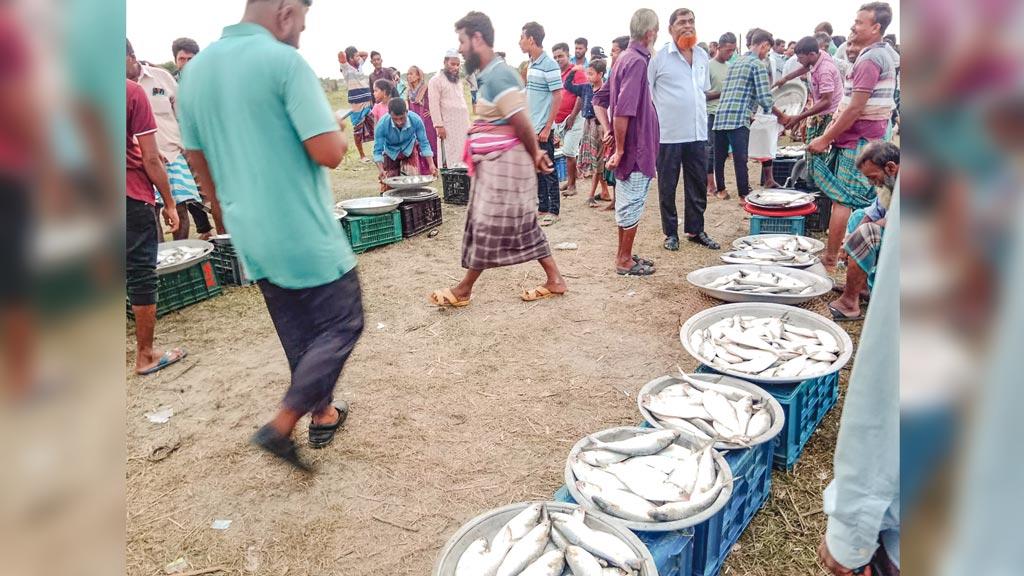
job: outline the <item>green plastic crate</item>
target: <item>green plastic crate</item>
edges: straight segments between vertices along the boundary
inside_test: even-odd
[[[385,214],[366,216],[359,216],[351,215],[342,220],[342,225],[348,237],[351,246],[354,252],[361,253],[371,248],[395,243],[402,240],[402,224],[400,211],[396,209]]]
[[[191,305],[221,294],[222,288],[219,283],[210,258],[206,258],[183,270],[158,276],[157,314],[158,318]],[[128,311],[128,316],[134,319],[130,304],[126,300]]]

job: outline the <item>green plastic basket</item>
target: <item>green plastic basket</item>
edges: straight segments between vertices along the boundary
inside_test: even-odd
[[[351,215],[342,220],[342,225],[348,237],[351,246],[354,252],[360,253],[374,247],[386,245],[402,241],[402,224],[400,210],[394,210],[385,214],[377,215],[359,216]]]
[[[157,317],[161,317],[172,312],[221,294],[222,288],[219,283],[210,258],[206,257],[195,264],[182,270],[158,276]],[[128,316],[134,319],[131,309],[130,302],[127,306]]]

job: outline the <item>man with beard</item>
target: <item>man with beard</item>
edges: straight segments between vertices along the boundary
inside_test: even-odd
[[[291,384],[275,417],[252,436],[251,443],[295,467],[308,471],[291,437],[300,418],[310,413],[309,444],[316,449],[330,444],[349,410],[345,402],[332,403],[337,380],[363,329],[363,307],[354,254],[331,209],[333,201],[327,168],[336,168],[344,157],[348,145],[315,73],[297,50],[311,0],[248,0],[242,22],[225,28],[221,38],[192,60],[181,85],[179,115],[186,154],[199,182],[215,204],[220,202],[232,240],[248,276],[257,281],[291,369]],[[245,82],[225,82],[224,78],[246,78]]]
[[[842,237],[852,210],[867,207],[875,198],[874,186],[856,168],[856,159],[869,141],[884,138],[892,111],[895,107],[896,67],[895,53],[882,38],[892,19],[892,8],[884,2],[874,2],[860,7],[854,22],[848,43],[862,49],[846,79],[843,98],[837,110],[835,118],[822,135],[812,140],[807,146],[809,171],[817,187],[833,201],[827,247],[821,262],[830,270],[836,266]]]
[[[479,88],[477,107],[478,118],[469,136],[467,151],[472,182],[463,240],[462,265],[468,271],[457,286],[433,292],[429,298],[434,305],[442,307],[462,307],[469,304],[474,284],[485,269],[507,266],[537,260],[546,274],[546,284],[523,292],[520,297],[525,301],[534,301],[564,294],[567,288],[554,260],[549,245],[536,217],[536,181],[538,173],[549,174],[554,171],[550,157],[539,146],[526,101],[516,72],[493,53],[494,30],[489,18],[481,12],[470,12],[454,25],[459,38],[459,50],[465,59],[467,71],[478,74]]]
[[[860,308],[860,299],[870,293],[886,222],[886,216],[898,175],[900,159],[900,149],[892,143],[879,140],[870,143],[863,149],[856,161],[857,168],[877,190],[877,196],[870,206],[854,211],[849,218],[846,238],[843,248],[849,256],[845,286],[840,297],[828,305],[833,318],[838,321],[858,320],[863,318]]]
[[[684,230],[688,240],[714,250],[721,247],[704,231],[704,214],[707,204],[707,155],[708,125],[705,92],[710,91],[709,72],[709,57],[706,51],[697,45],[694,13],[686,8],[679,8],[670,15],[669,28],[672,41],[664,46],[651,61],[648,71],[648,78],[659,123],[660,141],[657,158],[657,174],[662,228],[666,238],[663,245],[666,250],[675,251],[679,250],[678,219],[676,204],[676,189],[682,167],[684,190]]]
[[[464,165],[463,152],[470,121],[469,113],[460,79],[460,58],[457,50],[449,50],[445,56],[441,72],[433,76],[428,83],[430,114],[440,142],[438,147],[442,156],[442,162],[451,167]]]
[[[576,195],[578,165],[577,160],[583,133],[584,120],[580,113],[583,102],[569,88],[563,88],[562,98],[555,119],[554,131],[557,140],[561,142],[561,149],[566,159],[567,175],[566,181],[560,184],[559,189],[567,197]],[[588,84],[583,66],[572,66],[568,46],[565,42],[553,45],[552,54],[559,67],[563,86]]]
[[[579,37],[574,42],[574,54],[568,61],[573,65],[582,65],[583,70],[589,67],[589,61],[587,58],[587,52],[589,44],[587,39],[583,37]]]

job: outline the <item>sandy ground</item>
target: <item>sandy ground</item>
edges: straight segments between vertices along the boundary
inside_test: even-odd
[[[716,302],[698,294],[684,279],[690,270],[718,263],[718,253],[685,242],[676,254],[662,250],[656,188],[653,184],[635,252],[657,261],[658,273],[650,278],[622,278],[611,272],[616,236],[612,213],[586,208],[583,196],[564,199],[562,221],[547,230],[550,243],[576,242],[580,249],[554,253],[570,285],[567,297],[535,303],[521,303],[518,293],[543,281],[542,269],[534,263],[484,273],[470,307],[444,312],[427,305],[426,294],[458,279],[464,208],[444,205],[444,224],[435,238],[421,236],[360,255],[359,266],[366,312],[366,330],[340,380],[337,396],[351,403],[351,418],[331,448],[304,452],[320,470],[312,478],[301,477],[248,446],[248,437],[272,415],[289,381],[288,367],[257,287],[228,288],[222,296],[161,318],[156,331],[159,346],[185,345],[191,353],[185,361],[152,377],[128,376],[127,572],[132,575],[160,575],[167,564],[182,556],[192,570],[221,567],[224,574],[309,575],[429,575],[439,549],[465,521],[486,510],[517,501],[547,499],[563,482],[564,459],[572,445],[587,433],[640,421],[634,395],[645,382],[676,369],[697,367],[677,340],[680,321]],[[726,563],[723,574],[819,574],[814,551],[825,527],[819,496],[831,477],[831,461],[840,410],[834,409],[816,434],[794,472],[774,472],[772,495]],[[357,163],[354,152],[331,177],[337,199],[376,194],[376,169]],[[724,245],[748,232],[749,223],[735,201],[710,201],[706,230]],[[175,411],[168,424],[151,424],[143,414],[167,405]],[[134,325],[127,322],[127,367],[134,364]],[[210,528],[218,518],[232,521],[227,531]],[[825,313],[823,300],[807,307]],[[305,420],[296,434],[304,441]]]

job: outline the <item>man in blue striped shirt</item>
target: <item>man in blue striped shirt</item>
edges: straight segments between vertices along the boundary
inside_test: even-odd
[[[557,63],[543,51],[544,28],[536,22],[528,22],[523,28],[519,43],[522,51],[530,57],[530,64],[528,69],[526,90],[529,115],[540,146],[549,157],[550,161],[554,164],[554,145],[552,135],[552,126],[561,103],[563,86],[561,72]],[[547,226],[557,222],[560,209],[559,183],[556,172],[550,174],[538,173],[538,207],[541,226]]]

